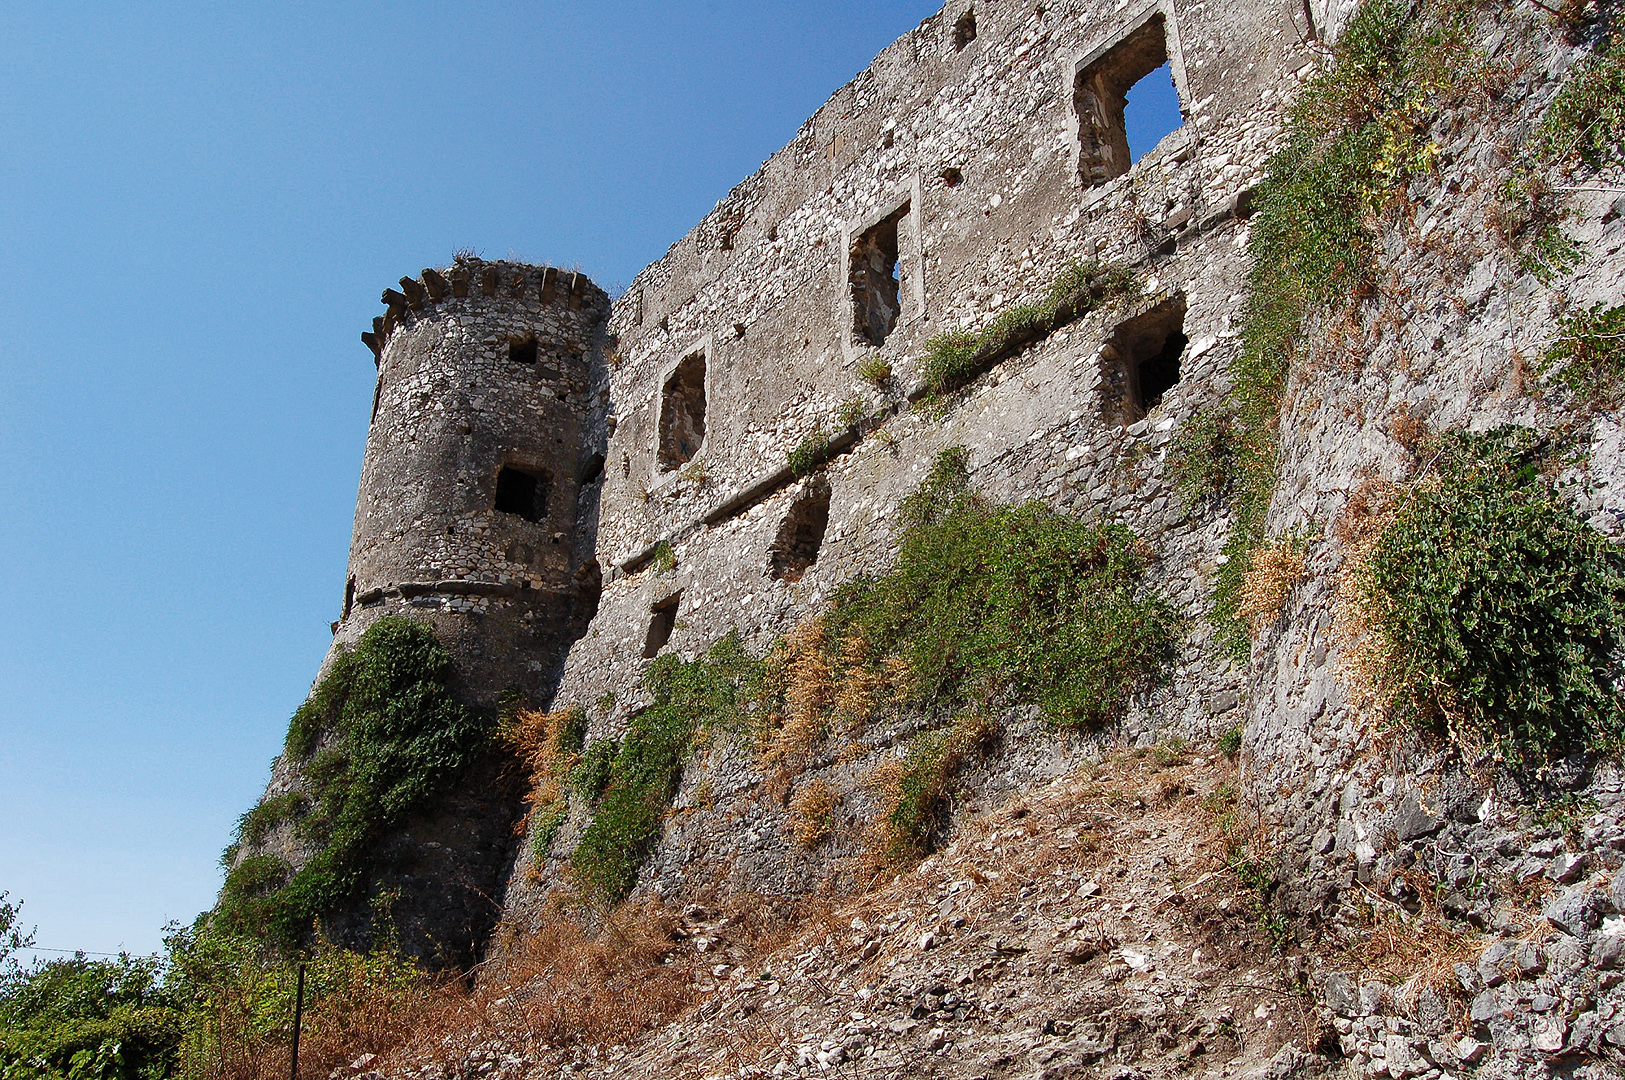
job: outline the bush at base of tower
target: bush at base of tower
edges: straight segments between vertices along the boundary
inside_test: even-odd
[[[238,843],[227,849],[225,860],[232,867],[213,917],[223,930],[256,936],[279,948],[289,949],[307,937],[320,915],[357,902],[372,891],[373,854],[387,834],[446,791],[457,775],[491,745],[496,722],[456,701],[448,687],[454,675],[451,659],[428,626],[400,617],[384,617],[367,630],[354,650],[342,654],[291,721],[284,755],[300,775],[308,810],[293,820],[299,839],[318,848],[296,872],[277,855],[259,851],[240,858],[242,844],[254,848],[271,827],[258,807],[239,822]],[[295,817],[298,800],[276,801],[278,812]]]

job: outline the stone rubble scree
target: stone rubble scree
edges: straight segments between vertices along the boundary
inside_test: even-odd
[[[1488,225],[1513,164],[1504,139],[1532,126],[1580,55],[1533,5],[1480,8],[1483,57],[1515,72],[1489,114],[1435,118],[1433,171],[1410,185],[1408,216],[1379,235],[1376,290],[1350,326],[1307,326],[1308,358],[1285,394],[1280,475],[1266,533],[1309,535],[1305,572],[1243,666],[1224,659],[1203,616],[1231,521],[1224,504],[1184,505],[1168,452],[1182,425],[1221,398],[1240,347],[1252,191],[1281,139],[1286,109],[1352,10],[1346,1],[958,2],[894,43],[614,302],[578,273],[472,259],[404,281],[366,338],[380,368],[335,655],[388,613],[428,620],[454,655],[470,702],[490,705],[504,686],[591,710],[590,738],[619,735],[649,699],[642,678],[653,653],[695,656],[733,629],[756,651],[821,610],[836,586],[893,558],[896,509],[943,447],[968,447],[971,483],[990,498],[1123,521],[1157,552],[1148,580],[1189,618],[1169,682],[1093,737],[1053,731],[1022,710],[1005,716],[999,751],[960,779],[948,846],[892,883],[837,904],[840,924],[744,965],[719,959],[699,1010],[627,1047],[444,1046],[429,1064],[388,1062],[389,1076],[1298,1076],[1593,1078],[1625,1076],[1625,796],[1615,767],[1559,765],[1548,778],[1576,810],[1551,828],[1523,793],[1419,733],[1387,730],[1362,714],[1344,684],[1333,621],[1344,546],[1333,527],[1364,480],[1402,478],[1412,466],[1395,421],[1423,416],[1434,430],[1570,426],[1589,442],[1579,507],[1611,539],[1625,525],[1625,432],[1617,413],[1574,414],[1529,373],[1559,313],[1625,296],[1625,176],[1604,172],[1569,195],[1565,229],[1585,258],[1553,286],[1522,272]],[[877,798],[864,781],[916,731],[918,719],[889,721],[813,756],[791,784],[825,783],[838,796],[834,834],[812,850],[794,843],[788,792],[770,792],[751,750],[722,740],[687,764],[667,825],[632,894],[682,913],[687,943],[728,953],[726,896],[851,896]],[[496,940],[540,925],[588,818],[577,804],[541,853],[511,837],[515,807],[471,791],[437,820],[394,840],[404,941]],[[1132,271],[1142,293],[1054,326],[930,410],[917,410],[926,340],[948,329],[981,330],[1010,305],[1037,302],[1067,265],[1096,258]],[[1114,156],[1108,83],[1167,59],[1188,121],[1133,165]],[[1244,731],[1235,783],[1278,883],[1266,912],[1221,858],[1225,846],[1201,802],[1233,768],[1210,747],[1236,726]],[[1129,324],[1185,336],[1174,385],[1144,397]],[[827,500],[827,525],[788,572],[776,539],[812,499]],[[1206,756],[1160,771],[1132,752],[1178,738]],[[794,476],[786,454],[820,435],[832,441],[817,477]],[[300,789],[297,764],[279,762],[267,794]],[[257,848],[307,858],[285,825]],[[1269,920],[1285,916],[1295,941],[1278,953]]]

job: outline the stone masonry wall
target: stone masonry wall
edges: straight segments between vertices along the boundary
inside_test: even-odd
[[[1280,133],[1279,103],[1293,93],[1313,54],[1290,14],[1242,4],[1130,5],[1111,13],[1081,5],[977,5],[977,38],[956,52],[954,5],[890,47],[662,260],[641,273],[613,310],[605,480],[595,544],[607,578],[597,617],[571,652],[555,703],[593,706],[592,737],[617,733],[646,700],[641,683],[654,609],[678,604],[668,650],[691,657],[734,628],[757,650],[820,610],[837,584],[890,563],[896,509],[942,447],[967,446],[972,485],[1001,502],[1038,498],[1083,518],[1117,517],[1149,539],[1160,557],[1150,579],[1191,618],[1174,679],[1104,739],[1216,735],[1239,721],[1240,678],[1212,648],[1202,616],[1228,521],[1220,507],[1185,507],[1165,461],[1177,425],[1217,397],[1237,342],[1236,314],[1245,271],[1247,197]],[[639,886],[672,898],[718,889],[794,899],[860,857],[874,806],[862,780],[914,730],[903,723],[806,770],[800,782],[824,781],[841,793],[841,838],[809,854],[787,842],[789,789],[765,787],[746,747],[716,747],[686,770],[675,818]],[[1072,84],[1081,62],[1160,16],[1188,121],[1120,177],[1091,188],[1081,176]],[[1142,295],[1084,316],[998,366],[932,411],[911,410],[925,339],[951,328],[981,329],[1008,305],[1038,300],[1067,264],[1096,258],[1132,268]],[[1148,416],[1124,425],[1111,343],[1117,328],[1150,311],[1182,307],[1186,345],[1178,382]],[[821,431],[841,450],[816,481],[829,487],[829,522],[815,560],[796,581],[774,577],[770,550],[807,482],[788,472],[786,453]],[[898,228],[900,319],[878,349],[860,337],[846,258],[852,242],[908,202]],[[1021,712],[1010,716],[1004,756],[972,784],[987,797],[1056,771],[1098,742],[1056,734]],[[706,435],[693,462],[664,471],[658,461],[663,393],[680,361],[698,354],[706,357]],[[524,846],[507,896],[509,924],[522,930],[554,887],[585,818],[579,806],[542,863]],[[860,377],[858,366],[878,357],[894,374],[879,388]],[[672,546],[674,569],[650,558],[659,542]],[[837,414],[860,401],[862,420]]]

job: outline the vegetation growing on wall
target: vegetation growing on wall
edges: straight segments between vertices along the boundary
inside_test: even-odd
[[[1543,357],[1545,369],[1586,403],[1602,408],[1615,408],[1625,400],[1625,305],[1606,307],[1600,303],[1571,313],[1559,321],[1555,339]]]
[[[1438,440],[1433,469],[1396,496],[1356,581],[1371,642],[1362,667],[1379,703],[1401,721],[1433,727],[1468,745],[1493,744],[1514,765],[1585,750],[1614,750],[1625,735],[1625,709],[1617,689],[1625,678],[1625,554],[1589,526],[1541,473],[1543,446],[1523,429],[1503,429],[1481,436],[1455,434]]]
[[[591,822],[570,859],[577,881],[596,897],[613,905],[631,892],[641,866],[657,839],[667,806],[674,794],[694,736],[703,726],[739,724],[745,715],[746,693],[757,666],[734,633],[718,641],[703,657],[688,663],[669,653],[654,660],[644,678],[653,702],[633,718],[608,769],[608,776]]]
[[[587,727],[587,713],[577,705],[549,713],[520,708],[504,719],[501,729],[503,740],[522,764],[530,779],[530,789],[526,799],[526,817],[519,828],[531,838],[533,859],[538,864],[545,860],[554,835],[567,819],[571,776],[580,765]]]
[[[793,475],[799,479],[810,475],[817,469],[828,461],[831,453],[831,440],[827,433],[820,429],[805,437],[795,448],[788,452],[787,463]]]
[[[318,848],[296,873],[274,855],[257,853],[238,860],[236,846],[227,851],[228,862],[235,862],[214,915],[222,930],[262,936],[268,943],[289,949],[305,937],[318,916],[367,892],[375,842],[445,791],[465,766],[490,747],[495,724],[454,700],[448,687],[454,675],[450,659],[428,626],[400,617],[384,617],[367,630],[354,650],[342,653],[291,722],[285,752],[301,761],[311,806],[297,827],[302,838]],[[260,829],[253,811],[244,820],[247,832]]]
[[[1051,285],[1043,302],[1006,307],[979,334],[960,330],[944,332],[928,340],[922,361],[926,393],[933,398],[963,387],[984,370],[1028,344],[1112,300],[1133,298],[1139,285],[1128,271],[1094,262],[1082,263],[1074,261],[1065,267]]]
[[[1129,530],[1117,525],[1086,525],[1037,503],[999,507],[969,490],[964,447],[940,453],[923,485],[901,504],[897,567],[885,576],[859,578],[839,589],[830,610],[754,659],[731,634],[694,662],[666,654],[650,665],[645,681],[654,703],[636,716],[619,743],[593,742],[575,767],[572,782],[583,797],[597,797],[593,818],[571,859],[577,881],[610,904],[626,896],[655,841],[697,732],[712,728],[751,730],[769,760],[782,760],[810,749],[834,729],[850,733],[881,712],[951,710],[959,719],[916,736],[902,762],[876,779],[886,799],[883,846],[895,858],[919,852],[935,827],[951,774],[992,736],[992,708],[1032,701],[1058,726],[1097,725],[1119,715],[1135,691],[1156,685],[1174,651],[1179,622],[1170,603],[1141,587],[1151,554]],[[798,810],[803,843],[822,835],[828,809],[821,797]]]
[[[840,588],[824,621],[834,666],[867,668],[878,677],[887,659],[901,660],[907,667],[903,703],[922,706],[1033,701],[1059,725],[1100,725],[1119,714],[1135,690],[1154,684],[1173,651],[1179,622],[1169,602],[1140,588],[1151,553],[1128,528],[1114,524],[1087,525],[1034,502],[1018,506],[993,505],[967,488],[963,447],[940,454],[923,486],[901,506],[902,531],[896,568],[882,577],[861,577]],[[854,638],[865,644],[844,653],[864,657],[857,665],[839,655],[843,644]]]
[[[1252,263],[1242,329],[1243,347],[1231,370],[1232,384],[1219,415],[1191,427],[1175,454],[1192,474],[1183,481],[1188,497],[1219,489],[1228,481],[1234,524],[1215,586],[1212,614],[1219,641],[1237,660],[1246,660],[1250,644],[1248,621],[1242,616],[1243,586],[1255,552],[1265,540],[1264,521],[1278,477],[1278,423],[1289,373],[1299,352],[1301,330],[1309,313],[1342,304],[1369,286],[1377,226],[1413,176],[1429,167],[1435,150],[1427,135],[1428,124],[1447,103],[1461,100],[1483,80],[1482,64],[1468,43],[1470,7],[1460,3],[1414,7],[1402,0],[1365,0],[1338,40],[1332,65],[1309,81],[1289,117],[1286,145],[1272,159],[1258,192],[1249,248]]]
[[[1625,42],[1617,36],[1605,36],[1597,49],[1577,62],[1548,108],[1533,139],[1526,145],[1520,162],[1502,191],[1502,203],[1496,225],[1518,255],[1518,267],[1547,284],[1578,266],[1583,256],[1578,247],[1563,232],[1562,223],[1567,215],[1565,190],[1551,182],[1550,174],[1569,179],[1581,168],[1595,170],[1625,162]]]
[[[873,783],[879,793],[882,809],[879,825],[883,841],[882,854],[895,861],[906,861],[926,855],[932,837],[939,832],[948,803],[949,785],[954,773],[983,750],[998,730],[992,718],[977,710],[962,714],[946,727],[917,733],[908,745],[904,758],[885,762],[875,773]]]

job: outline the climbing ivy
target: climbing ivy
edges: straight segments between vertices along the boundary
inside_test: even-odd
[[[310,806],[296,824],[302,838],[318,848],[295,872],[278,856],[259,852],[240,859],[228,848],[235,865],[228,875],[214,917],[224,931],[258,935],[272,945],[290,949],[307,935],[317,917],[367,893],[378,840],[448,789],[464,768],[490,747],[496,719],[471,710],[453,698],[449,686],[454,676],[451,659],[428,626],[402,617],[384,617],[367,630],[354,650],[342,652],[290,723],[285,753],[301,764]],[[266,815],[245,814],[239,842],[251,845],[263,836],[260,817],[292,813],[283,796]]]

